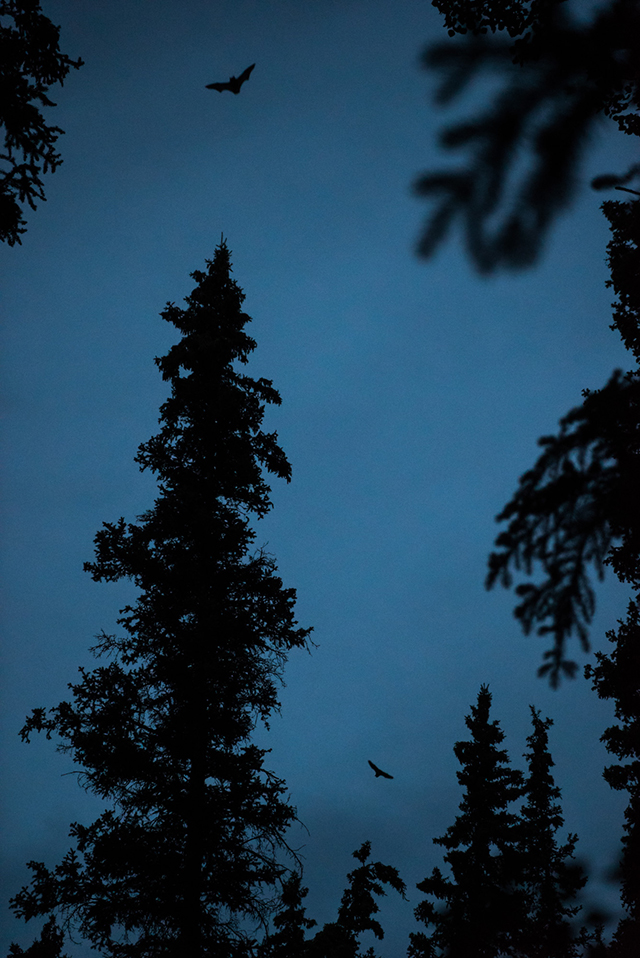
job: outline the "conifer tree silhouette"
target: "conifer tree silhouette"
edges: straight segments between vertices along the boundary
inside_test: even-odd
[[[182,336],[157,363],[172,392],[161,408],[159,433],[140,446],[136,461],[159,479],[156,503],[135,522],[106,523],[95,537],[96,559],[85,566],[96,581],[131,580],[139,590],[138,599],[121,611],[120,635],[100,634],[94,651],[104,662],[70,686],[70,699],[50,710],[35,708],[21,732],[27,741],[35,731],[57,736],[78,765],[84,786],[109,804],[93,825],[72,824],[75,845],[57,867],[32,862],[33,879],[12,901],[14,912],[25,919],[48,914],[66,931],[78,934],[108,958],[239,956],[248,952],[248,924],[265,920],[274,888],[285,867],[277,858],[296,812],[284,798],[285,784],[264,766],[265,751],[251,743],[252,730],[278,708],[277,685],[288,651],[306,645],[310,630],[297,627],[294,617],[295,591],[283,587],[272,556],[253,548],[252,518],[264,517],[271,505],[264,470],[289,481],[291,470],[275,434],[262,431],[265,404],[281,402],[270,380],[252,378],[241,372],[256,344],[244,331],[251,318],[241,310],[244,294],[232,277],[229,251],[223,239],[205,270],[192,273],[197,284],[182,309],[170,302],[161,314]]]
[[[640,613],[637,600],[629,602],[626,620],[620,620],[618,629],[608,631],[607,636],[613,648],[608,654],[596,651],[596,666],[586,666],[585,672],[600,697],[614,701],[616,722],[605,731],[602,738],[608,751],[620,761],[605,768],[604,775],[611,788],[628,791],[629,799],[626,809],[620,861],[621,896],[624,912],[607,953],[612,958],[634,958],[640,939],[640,707],[638,703],[640,684]]]
[[[531,707],[533,730],[527,741],[528,776],[510,768],[507,752],[499,747],[505,738],[498,721],[490,721],[491,694],[484,684],[466,722],[472,736],[471,741],[455,743],[454,751],[463,768],[456,776],[465,789],[459,816],[443,837],[433,840],[448,850],[443,860],[450,866],[451,878],[446,878],[438,867],[417,888],[443,905],[424,900],[415,908],[416,919],[434,929],[429,936],[422,932],[410,934],[409,958],[569,958],[579,958],[592,943],[600,941],[597,933],[574,929],[570,920],[581,910],[576,898],[587,880],[581,868],[571,860],[578,837],[569,833],[566,843],[559,845],[555,836],[563,824],[560,795],[551,773],[553,763],[547,742],[551,719],[542,720],[536,709]],[[512,807],[524,797],[522,809]]]
[[[580,890],[587,884],[587,878],[579,864],[573,860],[578,835],[569,833],[566,843],[559,845],[555,836],[564,823],[560,802],[560,789],[556,786],[551,769],[554,763],[549,750],[548,731],[553,724],[551,719],[542,719],[539,712],[531,705],[533,731],[527,739],[529,751],[525,753],[528,769],[525,787],[526,800],[520,813],[521,881],[525,890],[527,901],[527,919],[523,932],[521,948],[528,958],[578,958],[589,938],[586,930],[576,933],[570,921],[582,910],[576,900]]]
[[[520,868],[520,851],[518,843],[518,817],[510,809],[511,804],[523,795],[524,783],[522,773],[511,768],[507,752],[501,748],[504,736],[498,722],[489,720],[492,697],[487,685],[483,685],[465,722],[471,734],[471,740],[457,742],[453,749],[462,769],[456,775],[464,791],[459,815],[443,836],[433,841],[447,850],[443,860],[450,866],[451,878],[446,878],[438,867],[416,887],[426,895],[443,904],[439,908],[430,900],[423,900],[415,910],[416,919],[434,930],[428,935],[422,932],[410,934],[409,958],[469,958],[493,958],[508,951],[520,937],[525,920],[526,898],[519,882]]]
[[[307,944],[304,954],[310,958],[376,958],[371,948],[363,956],[360,950],[359,937],[363,932],[370,931],[381,941],[384,937],[384,931],[379,921],[374,916],[380,911],[376,898],[386,894],[384,886],[388,886],[405,898],[406,887],[396,868],[382,863],[369,861],[371,850],[371,842],[367,841],[352,854],[361,865],[348,874],[348,886],[343,893],[336,922],[325,924]]]
[[[278,912],[273,920],[274,931],[265,937],[258,947],[257,952],[258,958],[287,958],[304,955],[306,946],[305,932],[317,925],[315,920],[307,918],[303,901],[308,893],[308,888],[302,886],[300,873],[294,871],[283,881]]]

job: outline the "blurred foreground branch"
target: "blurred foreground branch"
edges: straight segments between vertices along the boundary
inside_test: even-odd
[[[0,127],[4,127],[4,144],[0,153],[0,239],[12,246],[21,242],[20,235],[27,232],[22,210],[25,203],[32,209],[36,209],[36,200],[46,200],[41,175],[57,170],[63,159],[54,146],[63,129],[46,123],[40,108],[56,106],[47,95],[49,86],[57,82],[62,85],[71,67],[77,69],[84,64],[81,59],[73,61],[59,50],[60,29],[42,14],[39,0],[0,0]]]
[[[432,0],[444,16],[450,36],[465,35],[462,41],[433,44],[423,52],[423,65],[441,76],[434,102],[442,106],[451,104],[472,82],[498,76],[500,83],[487,110],[443,128],[439,140],[446,149],[466,152],[466,162],[456,168],[424,173],[415,183],[416,194],[429,198],[433,204],[418,243],[419,256],[430,257],[458,219],[462,223],[468,253],[480,273],[525,268],[536,262],[551,227],[560,212],[570,204],[577,188],[580,162],[594,126],[604,117],[614,121],[623,133],[640,135],[640,6],[636,0],[612,0],[586,25],[571,19],[562,0],[537,0],[508,3],[503,0]]]

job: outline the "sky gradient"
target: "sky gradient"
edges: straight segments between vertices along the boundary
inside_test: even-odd
[[[29,214],[23,245],[0,250],[3,367],[4,549],[3,752],[7,838],[1,891],[4,901],[27,879],[27,859],[57,863],[68,847],[68,824],[91,819],[102,807],[79,789],[70,762],[44,740],[22,745],[17,734],[31,708],[60,703],[99,631],[112,631],[130,587],[95,584],[82,570],[101,522],[134,517],[152,504],[155,485],[132,461],[138,445],[154,433],[166,389],[153,362],[176,338],[158,314],[168,300],[180,303],[224,234],[258,346],[246,371],[272,379],[284,403],[267,414],[293,467],[292,484],[273,484],[274,511],[257,526],[257,541],[275,555],[285,585],[298,589],[298,622],[314,628],[315,651],[290,657],[280,714],[257,740],[273,749],[267,765],[284,778],[305,828],[290,837],[304,857],[308,913],[320,923],[334,919],[353,851],[370,838],[374,859],[396,866],[408,886],[408,904],[389,896],[380,913],[387,937],[376,948],[386,958],[404,954],[419,894],[414,887],[442,858],[432,841],[454,821],[460,799],[452,744],[467,735],[463,720],[482,683],[489,683],[513,763],[522,768],[531,703],[556,721],[549,737],[568,830],[579,834],[578,853],[595,874],[586,898],[616,903],[615,893],[600,881],[612,865],[621,833],[623,800],[601,780],[606,754],[598,739],[614,714],[580,678],[553,692],[535,675],[545,644],[522,635],[512,615],[513,595],[482,586],[498,513],[537,454],[536,438],[556,430],[558,419],[627,360],[611,322],[605,251],[609,231],[589,179],[625,166],[631,147],[604,129],[591,145],[576,203],[554,232],[540,264],[527,273],[483,279],[474,274],[457,235],[428,263],[413,254],[426,206],[410,192],[419,173],[451,163],[435,146],[442,115],[431,104],[433,81],[418,65],[423,45],[447,36],[428,0],[317,0],[313,5],[284,0],[199,0],[86,4],[57,0],[42,9],[62,29],[61,50],[87,63],[52,94],[64,165],[44,182],[48,201]],[[592,636],[595,649],[625,610],[627,592],[609,577],[601,587]],[[238,97],[204,89],[255,62],[256,68]],[[36,930],[15,922],[3,907],[3,941],[31,942]],[[393,782],[374,778],[367,759],[394,774]],[[462,103],[468,111],[479,105],[477,90]]]

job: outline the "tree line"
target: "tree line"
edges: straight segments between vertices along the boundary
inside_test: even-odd
[[[91,825],[71,824],[72,848],[57,866],[31,861],[32,880],[11,901],[17,917],[45,919],[39,937],[26,950],[12,944],[9,955],[60,958],[74,934],[112,958],[358,956],[363,931],[382,938],[377,899],[389,888],[404,897],[406,888],[395,867],[372,861],[369,842],[360,847],[334,922],[313,933],[299,867],[285,837],[296,815],[281,780],[252,741],[253,730],[278,710],[278,687],[289,652],[309,646],[311,630],[295,620],[295,591],[280,580],[274,557],[255,547],[254,523],[272,507],[265,472],[289,482],[292,470],[275,434],[262,430],[265,406],[281,402],[273,383],[242,372],[256,343],[247,333],[242,291],[231,275],[230,252],[222,239],[183,308],[169,302],[161,315],[182,337],[156,364],[172,392],[160,411],[160,431],[140,447],[135,461],[158,479],[155,504],[133,522],[106,522],[95,537],[95,559],[84,566],[96,581],[131,580],[140,594],[120,612],[119,634],[100,633],[94,648],[96,667],[82,670],[67,699],[52,709],[34,708],[20,733],[25,741],[42,732],[75,760],[86,788],[104,801],[106,809]],[[597,929],[576,926],[586,876],[573,860],[576,835],[558,843],[563,820],[547,737],[551,722],[532,707],[526,774],[510,767],[499,723],[490,718],[491,692],[483,685],[466,721],[471,738],[454,745],[463,797],[456,822],[435,843],[444,848],[447,875],[438,867],[417,886],[424,896],[415,916],[426,929],[410,934],[410,958],[575,958],[579,955],[636,958],[640,944],[640,353],[640,229],[633,168],[597,178],[594,187],[624,189],[625,198],[602,204],[612,232],[607,252],[615,301],[613,323],[636,364],[598,389],[585,389],[582,403],[561,419],[559,434],[541,438],[542,453],[498,518],[505,524],[489,562],[488,585],[512,586],[514,573],[530,577],[517,585],[516,615],[525,630],[552,638],[540,670],[554,685],[578,672],[566,649],[573,633],[587,650],[595,600],[592,579],[608,566],[632,593],[625,619],[607,634],[612,647],[585,670],[596,694],[613,702],[617,719],[602,737],[615,762],[604,771],[611,787],[628,792],[620,865],[623,917],[608,943]],[[532,264],[554,218],[570,199],[580,154],[594,116],[608,116],[624,135],[640,135],[639,6],[635,0],[611,0],[589,25],[573,23],[560,0],[434,0],[457,44],[431,49],[426,61],[445,74],[440,100],[450,100],[480,69],[495,68],[508,80],[486,116],[444,131],[446,145],[473,150],[469,171],[424,176],[417,189],[438,201],[419,248],[429,256],[459,215],[465,225],[470,255],[481,271]],[[17,107],[4,115],[8,169],[0,185],[1,237],[13,245],[25,230],[19,203],[44,197],[40,175],[61,162],[52,145],[61,130],[46,127],[32,100],[48,106],[47,87],[81,64],[59,53],[58,36],[34,0],[3,0],[0,14],[14,18],[14,27],[1,24],[5,86],[17,89]],[[513,208],[503,205],[511,158],[532,122],[536,157]]]
[[[309,646],[311,629],[297,626],[294,590],[283,586],[273,557],[251,547],[256,535],[249,519],[264,516],[271,506],[264,470],[288,481],[292,470],[274,434],[261,430],[266,404],[281,402],[272,382],[241,372],[256,344],[245,331],[250,318],[242,309],[244,294],[232,277],[229,248],[223,239],[181,308],[170,302],[161,315],[181,333],[180,340],[155,362],[172,393],[160,409],[160,431],[140,447],[135,461],[158,477],[158,499],[136,522],[106,522],[95,538],[95,560],[84,565],[95,581],[131,580],[140,591],[136,602],[121,609],[120,635],[101,633],[93,651],[100,663],[69,686],[70,698],[52,709],[34,708],[20,733],[27,742],[35,732],[54,737],[82,771],[82,784],[110,806],[92,825],[71,824],[72,848],[56,867],[30,861],[32,880],[11,900],[14,913],[22,919],[47,918],[40,936],[27,950],[12,944],[9,954],[63,958],[65,939],[78,934],[102,954],[122,958],[162,955],[358,958],[363,931],[383,938],[376,899],[389,887],[404,897],[406,887],[394,866],[370,861],[370,842],[353,852],[360,865],[351,873],[335,920],[307,938],[315,923],[305,915],[300,871],[285,836],[297,813],[284,796],[286,784],[264,765],[266,752],[250,742],[254,728],[278,710],[277,686],[289,651]],[[527,741],[527,774],[511,768],[498,721],[490,719],[491,692],[483,685],[466,721],[472,739],[455,743],[463,796],[457,821],[435,843],[445,848],[449,878],[438,867],[417,887],[426,897],[415,917],[431,931],[410,934],[409,958],[522,956],[528,958],[576,958],[603,947],[599,931],[573,927],[586,877],[573,859],[577,835],[557,842],[563,820],[547,737],[552,721],[531,708],[532,731]],[[603,655],[591,673],[602,694],[616,689],[615,662]],[[627,873],[635,869],[633,820],[628,821]],[[611,771],[612,784],[627,787],[624,770]],[[613,747],[623,748],[620,729],[608,732]]]
[[[453,825],[434,843],[445,848],[444,861],[449,867],[449,878],[437,867],[416,887],[426,897],[415,909],[415,918],[428,930],[409,933],[408,958],[435,958],[440,955],[481,958],[520,956],[528,958],[575,958],[602,950],[601,928],[578,927],[574,920],[582,909],[579,898],[588,878],[573,856],[578,837],[570,833],[561,845],[557,836],[564,823],[559,790],[554,781],[547,733],[553,722],[531,707],[532,731],[527,740],[527,775],[511,767],[499,722],[490,718],[492,695],[484,684],[466,720],[471,739],[457,742],[453,748],[462,770],[456,774],[463,791],[460,812]],[[317,923],[306,917],[303,901],[309,889],[302,887],[300,873],[293,872],[284,884],[281,909],[273,921],[274,931],[257,947],[258,958],[376,958],[372,947],[363,952],[359,936],[369,930],[381,941],[385,933],[375,916],[380,907],[374,897],[384,895],[386,884],[404,897],[406,888],[394,867],[368,861],[369,841],[353,854],[362,864],[349,876],[335,922],[327,924],[311,938],[304,934]]]

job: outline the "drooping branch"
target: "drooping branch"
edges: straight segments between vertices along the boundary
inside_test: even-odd
[[[587,25],[571,21],[559,0],[540,0],[534,3],[460,0],[433,0],[444,15],[451,36],[464,34],[464,40],[433,45],[424,52],[423,65],[442,77],[435,99],[441,106],[450,103],[472,80],[497,75],[502,82],[487,110],[443,129],[439,140],[446,149],[465,152],[467,159],[458,168],[426,173],[415,182],[416,193],[434,202],[418,244],[418,255],[431,257],[457,219],[461,222],[469,255],[480,272],[522,268],[533,265],[556,218],[571,203],[579,182],[580,163],[594,125],[607,116],[625,133],[640,135],[640,8],[630,0],[614,0]]]
[[[544,451],[533,468],[522,475],[517,492],[496,519],[509,524],[496,540],[497,549],[489,557],[488,589],[498,582],[507,588],[512,586],[514,570],[530,576],[540,568],[544,577],[540,583],[520,583],[515,592],[522,599],[514,611],[527,635],[537,625],[537,634],[553,636],[553,646],[544,654],[545,662],[539,671],[556,685],[562,675],[573,676],[578,666],[566,656],[567,639],[575,632],[585,650],[589,649],[588,628],[596,606],[590,573],[602,577],[605,564],[615,562],[612,542],[630,545],[629,507],[633,482],[630,470],[635,440],[640,377],[616,372],[602,391],[586,392],[584,402],[563,418],[558,436],[545,436],[538,440]]]

